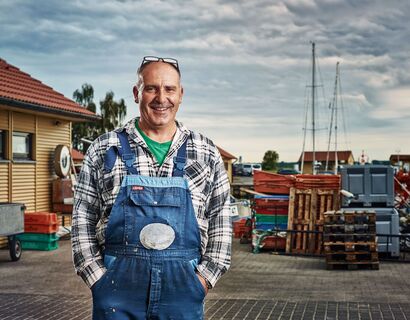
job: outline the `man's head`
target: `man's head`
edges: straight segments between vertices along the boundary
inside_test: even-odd
[[[142,64],[138,71],[138,81],[136,85],[133,89],[135,101],[139,104],[140,108],[141,123],[144,127],[157,130],[160,129],[174,128],[175,124],[175,119],[179,106],[182,101],[183,89],[180,83],[180,75],[178,66],[160,59],[157,61],[149,61]]]

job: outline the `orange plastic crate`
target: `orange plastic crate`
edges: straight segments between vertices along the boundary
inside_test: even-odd
[[[44,225],[57,224],[57,217],[56,213],[40,212],[26,212],[24,217],[25,225],[32,225],[30,224],[39,225]]]

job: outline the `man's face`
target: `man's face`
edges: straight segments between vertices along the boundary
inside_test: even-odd
[[[135,101],[140,105],[140,114],[142,123],[152,129],[170,128],[173,126],[180,103],[182,102],[183,90],[180,84],[180,79],[178,73],[175,68],[167,63],[159,62],[153,62],[146,65],[141,74],[138,84],[134,88],[134,93]]]

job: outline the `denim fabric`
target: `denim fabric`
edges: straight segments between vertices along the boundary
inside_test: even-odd
[[[114,204],[107,227],[104,260],[107,271],[92,287],[93,301],[93,319],[97,320],[114,319],[118,320],[129,319],[187,319],[192,320],[203,319],[203,303],[205,296],[205,291],[195,272],[196,266],[200,260],[200,234],[189,191],[179,177],[157,178],[132,175],[123,180],[123,184]],[[142,228],[153,223],[163,223],[173,228],[176,236],[174,241],[167,249],[161,250],[146,249],[141,243],[139,237]]]

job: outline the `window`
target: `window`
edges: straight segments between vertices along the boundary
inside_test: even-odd
[[[32,141],[33,141],[32,137],[33,135],[29,133],[17,132],[13,132],[12,145],[13,155],[13,159],[18,160],[32,160]]]
[[[2,160],[6,158],[6,147],[5,149],[6,143],[6,131],[0,129],[0,160]]]

